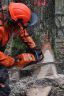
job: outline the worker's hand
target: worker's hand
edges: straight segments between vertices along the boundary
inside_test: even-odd
[[[4,60],[5,62],[5,66],[8,67],[14,66],[15,59],[10,56],[7,56],[6,60]]]
[[[14,65],[15,59],[9,56],[7,56],[7,57],[3,59],[0,63],[2,64],[0,65],[3,65],[7,67],[10,67]]]
[[[34,48],[29,50],[31,50],[31,53],[33,53],[35,57],[37,62],[42,60],[44,57],[42,52],[41,49]]]
[[[22,67],[23,68],[26,63],[24,62],[24,58],[22,57],[25,57],[21,54],[20,54],[16,56],[15,59],[15,65],[19,67]]]

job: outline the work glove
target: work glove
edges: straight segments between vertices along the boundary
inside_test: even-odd
[[[28,49],[30,50],[30,54],[31,52],[35,57],[36,58],[36,62],[37,62],[41,61],[44,57],[42,52],[41,49],[34,48],[32,49]]]
[[[13,66],[15,61],[14,58],[13,58],[9,56],[7,56],[7,58],[2,61],[2,65],[7,66],[5,67],[9,67]]]
[[[25,66],[34,61],[35,61],[35,58],[33,54],[29,53],[25,53],[21,54],[15,57],[15,65],[16,65],[23,68]]]

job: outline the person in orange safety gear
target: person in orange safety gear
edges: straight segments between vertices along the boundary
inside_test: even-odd
[[[30,37],[26,29],[27,26],[29,26],[29,27],[35,24],[36,24],[36,23],[38,19],[36,14],[31,12],[30,8],[28,8],[25,4],[21,3],[15,3],[11,2],[8,6],[6,10],[7,10],[7,12],[6,16],[4,16],[1,9],[2,9],[2,6],[0,6],[0,66],[2,66],[2,69],[6,69],[4,68],[9,67],[16,65],[20,66],[21,67],[22,67],[30,63],[31,62],[36,60],[38,56],[39,59],[38,55],[39,53],[40,55],[41,51],[40,52],[37,50],[36,49],[36,45],[32,38],[33,37]],[[33,50],[30,52],[33,52],[33,54],[25,53],[19,55],[13,58],[14,57],[8,56],[6,53],[5,55],[2,49],[6,47],[3,47],[6,45],[9,39],[13,32],[12,33],[12,29],[16,29],[17,26],[19,29],[19,33],[18,31],[19,36],[23,42],[24,42],[29,46],[30,50]],[[8,89],[9,90],[7,95],[0,95],[1,96],[9,96],[10,89],[11,88],[7,87]],[[32,61],[30,57],[30,60],[28,60],[29,56],[31,56],[33,60]],[[1,82],[3,80],[4,82],[4,84],[6,80],[4,80],[2,78]],[[36,52],[38,54],[35,54],[35,50]],[[5,89],[6,87],[6,86],[4,87]],[[4,70],[3,73],[4,75]],[[3,82],[2,83],[3,85]]]
[[[0,26],[0,34],[1,48],[1,50],[3,46],[5,46],[9,39],[12,33],[11,26],[12,28],[15,27],[19,27],[19,29],[20,29],[18,33],[20,38],[24,41],[22,42],[24,42],[28,45],[30,49],[34,49],[36,46],[36,45],[32,38],[30,37],[25,28],[27,27],[25,26],[30,26],[34,25],[37,21],[37,17],[35,13],[31,13],[31,11],[25,4],[21,3],[10,3],[8,7],[8,14],[7,21],[3,23],[5,24],[2,26]],[[13,66],[15,63],[15,59],[5,54],[1,51],[0,52],[0,63],[5,66],[8,67]]]

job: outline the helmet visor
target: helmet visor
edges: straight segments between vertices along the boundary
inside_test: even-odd
[[[28,27],[35,25],[38,21],[38,18],[36,14],[34,13],[32,13],[30,21],[28,23]]]

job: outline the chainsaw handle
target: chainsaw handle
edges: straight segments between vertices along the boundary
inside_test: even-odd
[[[35,50],[34,53],[35,53],[36,61],[37,62],[41,61],[44,57],[42,51],[40,50]]]

